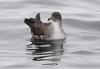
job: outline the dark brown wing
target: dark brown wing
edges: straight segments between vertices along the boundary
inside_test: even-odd
[[[41,13],[37,13],[35,17],[36,22],[41,21],[40,14]]]

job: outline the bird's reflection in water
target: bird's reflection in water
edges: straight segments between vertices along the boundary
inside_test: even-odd
[[[30,52],[26,54],[31,54],[32,56],[32,60],[37,61],[47,61],[54,62],[48,65],[50,65],[54,64],[57,65],[60,60],[61,62],[61,58],[60,58],[62,54],[63,56],[64,48],[63,50],[63,45],[65,41],[66,40],[47,40],[49,41],[45,40],[37,40],[33,39],[31,40],[32,44],[27,45],[27,52]],[[47,65],[49,64],[44,64]]]

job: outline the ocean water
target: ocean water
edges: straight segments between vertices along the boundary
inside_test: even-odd
[[[0,69],[100,69],[100,0],[0,0]],[[42,21],[47,21],[48,17],[50,17],[52,12],[55,12],[53,11],[58,11],[62,14],[63,20],[63,28],[67,35],[65,36],[67,37],[66,40],[45,41],[33,41],[29,39],[31,39],[31,35],[29,27],[25,24],[24,23],[24,18],[33,17],[37,14],[36,13],[40,12],[41,14]]]

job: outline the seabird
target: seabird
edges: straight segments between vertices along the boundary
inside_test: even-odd
[[[62,17],[60,13],[58,12],[53,12],[50,18],[48,18],[48,22],[51,23],[51,24],[48,29],[49,29],[48,35],[49,36],[45,37],[45,39],[52,40],[62,39],[66,39],[66,34],[63,29],[62,26]]]
[[[42,22],[40,17],[40,13],[39,13],[34,17],[36,18],[25,18],[24,22],[30,27],[32,35],[33,38],[37,39],[48,40],[52,40],[65,39],[66,37],[66,35],[62,28],[62,18],[60,13],[58,12],[53,12],[50,18],[47,19],[49,20],[45,23]]]
[[[38,39],[42,39],[41,35],[42,36],[44,36],[48,31],[48,27],[50,24],[51,23],[46,24],[48,23],[44,23],[41,21],[40,14],[39,12],[35,17],[36,18],[28,18],[30,19],[26,18],[25,18],[24,22],[30,27],[32,35],[32,38]]]

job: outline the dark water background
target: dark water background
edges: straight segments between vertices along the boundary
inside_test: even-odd
[[[0,0],[0,69],[100,69],[100,0]],[[34,41],[32,42],[30,41],[31,37],[30,30],[28,26],[24,24],[23,20],[24,20],[25,17],[31,17],[35,16],[37,12],[40,12],[41,14],[42,20],[45,21],[50,17],[51,13],[55,11],[60,11],[63,17],[63,28],[67,35],[67,39],[66,40],[48,41],[44,41],[38,42],[40,41]]]

